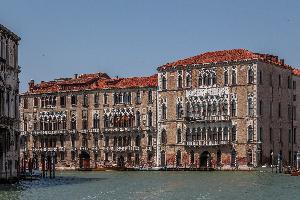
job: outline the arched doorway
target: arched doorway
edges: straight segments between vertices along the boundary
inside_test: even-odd
[[[161,167],[165,167],[166,166],[165,159],[165,151],[162,151],[161,154]]]
[[[125,165],[124,161],[124,157],[121,155],[120,155],[117,160],[117,166],[120,167],[124,167]]]
[[[79,156],[79,164],[80,168],[86,169],[90,168],[90,156],[88,152],[84,151],[83,150]]]
[[[209,152],[208,151],[204,151],[200,156],[200,167],[209,167],[211,166],[210,159],[211,161],[211,156]]]

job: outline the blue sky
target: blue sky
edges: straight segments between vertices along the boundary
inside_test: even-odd
[[[27,90],[27,83],[31,78],[38,82],[59,77],[67,77],[77,73],[107,72],[110,76],[131,76],[150,75],[156,72],[157,67],[167,62],[195,55],[206,51],[239,48],[245,48],[257,52],[275,54],[285,59],[287,63],[297,67],[300,65],[300,1],[276,0],[271,1],[253,0],[249,1],[237,0],[212,0],[208,1],[194,0],[154,0],[148,1],[144,0],[112,1],[88,0],[1,0],[0,15],[0,23],[11,29],[21,37],[19,65],[23,68],[20,75],[21,91]]]

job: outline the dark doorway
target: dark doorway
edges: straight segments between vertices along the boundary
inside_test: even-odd
[[[124,157],[122,155],[118,157],[117,162],[117,166],[120,167],[124,167],[125,166],[124,161]]]
[[[209,152],[208,151],[204,151],[200,156],[200,167],[210,167],[210,160],[211,156]]]
[[[220,150],[218,150],[217,153],[217,166],[221,166],[221,155],[222,155]]]
[[[80,168],[87,169],[91,168],[90,167],[90,156],[88,152],[84,151],[83,150],[79,156],[79,164]]]
[[[165,167],[166,166],[165,159],[165,151],[162,151],[161,154],[161,167]]]

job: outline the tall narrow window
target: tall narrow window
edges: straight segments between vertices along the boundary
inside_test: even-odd
[[[163,104],[162,107],[162,118],[163,120],[167,119],[167,108],[165,104]]]
[[[236,85],[237,83],[237,81],[236,78],[237,80],[236,75],[236,70],[232,70],[232,85]]]
[[[259,102],[259,112],[262,117],[263,114],[263,102],[261,99]]]
[[[177,74],[177,85],[179,89],[182,88],[182,71],[178,71]]]
[[[182,118],[183,113],[182,108],[182,107],[181,103],[177,103],[176,108],[176,114],[178,119]]]
[[[162,90],[166,90],[167,88],[167,81],[165,76],[163,76],[162,79]]]
[[[103,102],[106,106],[108,103],[108,94],[106,93],[104,93],[103,98]]]
[[[34,97],[34,101],[33,105],[34,103],[34,107],[38,107],[38,99],[39,101],[38,97]]]
[[[232,126],[231,133],[232,137],[232,141],[236,141],[237,137],[236,139],[236,126],[234,126],[236,125]]]
[[[228,85],[228,71],[225,71],[224,74],[224,85]]]
[[[71,98],[71,102],[72,106],[76,106],[77,104],[77,96],[76,95],[72,95]]]
[[[263,82],[263,77],[261,69],[259,72],[259,82],[262,86]]]
[[[281,102],[279,102],[278,105],[278,117],[281,118]]]
[[[148,126],[152,127],[151,126],[153,125],[152,120],[152,113],[151,109],[148,113]]]
[[[94,129],[99,128],[99,117],[98,113],[95,113],[93,117],[93,128],[96,128]]]
[[[177,143],[181,143],[181,130],[179,128],[177,131]]]
[[[236,111],[236,101],[233,99],[231,102],[231,115],[232,117],[236,116],[237,112]]]
[[[166,131],[164,128],[161,133],[161,144],[166,144],[167,142],[167,138]]]
[[[252,126],[250,124],[248,127],[248,142],[252,142],[253,140],[254,131]]]
[[[83,96],[83,105],[84,107],[88,107],[88,96],[89,95],[85,94]]]
[[[279,73],[278,78],[278,84],[280,88],[281,86],[281,75]]]
[[[95,93],[94,96],[94,105],[97,107],[99,104],[99,93]]]
[[[82,129],[85,129],[83,130],[88,129],[88,111],[87,110],[83,110],[82,113]]]
[[[148,103],[153,103],[153,101],[152,90],[149,90],[148,93]]]
[[[140,91],[137,91],[136,94],[136,104],[140,104],[141,102],[141,96]]]
[[[191,76],[191,72],[189,72],[188,74],[187,72],[186,79],[186,87],[191,87],[192,80]]]
[[[136,125],[138,128],[141,124],[140,113],[138,110],[136,113]]]
[[[66,96],[60,96],[60,105],[62,108],[66,107]]]
[[[199,87],[202,86],[203,82],[203,79],[201,74],[199,74],[198,81],[198,85]]]
[[[28,98],[24,98],[23,101],[23,105],[24,109],[28,109]]]
[[[253,100],[250,96],[248,99],[248,114],[249,116],[253,116],[254,114],[254,105]]]
[[[248,71],[248,82],[249,84],[253,84],[254,82],[254,72],[252,68],[249,68]]]
[[[258,142],[262,142],[263,134],[263,127],[260,127],[258,137],[257,135],[257,140]]]

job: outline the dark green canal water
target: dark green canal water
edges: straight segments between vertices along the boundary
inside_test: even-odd
[[[207,199],[211,200],[215,199],[230,200],[238,199],[283,200],[289,199],[300,200],[300,177],[292,177],[287,175],[264,172],[63,172],[59,172],[54,180],[45,179],[37,181],[31,181],[22,182],[13,186],[8,186],[0,185],[0,200],[18,199],[31,200],[64,200],[68,199],[73,200],[83,200],[98,199],[103,200],[107,199],[111,200],[116,199],[164,199],[168,200],[175,199],[196,199],[203,200]]]

